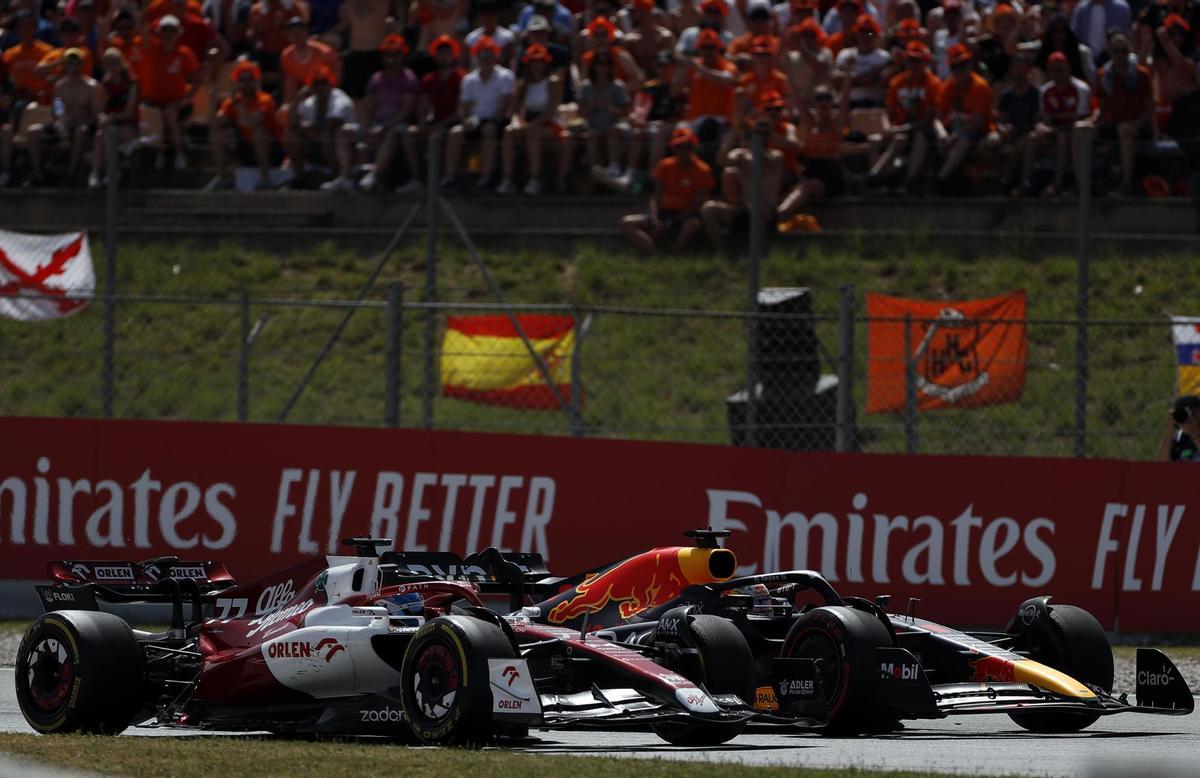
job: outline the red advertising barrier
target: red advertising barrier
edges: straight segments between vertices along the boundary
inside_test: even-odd
[[[603,564],[648,547],[683,543],[682,530],[708,525],[733,531],[728,546],[737,552],[743,573],[807,567],[819,569],[844,593],[866,596],[887,593],[901,610],[907,597],[921,598],[920,614],[956,624],[1001,627],[1025,598],[1044,593],[1091,610],[1105,625],[1129,632],[1200,632],[1200,497],[1182,466],[1087,460],[808,454],[714,446],[445,432],[176,422],[2,419],[0,434],[0,579],[41,579],[49,558],[143,559],[162,554],[222,561],[243,582],[306,557],[338,552],[338,539],[355,534],[387,535],[401,548],[468,552],[485,547],[541,552],[559,575]]]

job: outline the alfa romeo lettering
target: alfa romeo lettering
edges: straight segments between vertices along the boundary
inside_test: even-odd
[[[287,603],[293,597],[293,580],[289,579],[283,582],[266,587],[259,596],[256,603],[255,615],[261,615],[273,612]]]

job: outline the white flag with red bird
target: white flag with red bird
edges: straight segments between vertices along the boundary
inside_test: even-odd
[[[85,307],[93,296],[95,284],[93,265],[86,232],[51,235],[36,235],[0,230],[0,316],[27,321],[61,318]]]

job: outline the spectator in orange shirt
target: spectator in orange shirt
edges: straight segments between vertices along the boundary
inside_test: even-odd
[[[22,9],[15,14],[14,23],[19,42],[3,53],[3,62],[15,89],[14,123],[19,122],[19,114],[27,104],[42,99],[48,99],[49,82],[36,72],[39,63],[53,50],[51,46],[36,39],[37,21],[32,12]]]
[[[764,36],[770,39],[775,50],[779,49],[779,38],[773,34],[773,24],[770,4],[764,0],[754,0],[748,7],[746,18],[747,32],[734,38],[728,48],[728,52],[731,57],[741,53],[752,53],[757,44],[756,39]]]
[[[93,145],[92,168],[88,181],[88,189],[99,189],[102,185],[101,175],[106,163],[106,134],[109,127],[115,128],[118,134],[118,144],[125,144],[137,137],[139,128],[140,104],[139,88],[130,64],[118,47],[107,48],[100,61],[104,72],[101,84],[104,94],[104,105],[97,122],[98,126]]]
[[[939,144],[943,161],[938,174],[938,185],[942,186],[961,169],[969,154],[995,127],[993,115],[993,91],[987,80],[973,70],[974,55],[964,44],[956,44],[947,51],[951,72],[950,78],[943,82],[937,104],[939,127]]]
[[[291,103],[299,90],[307,83],[309,78],[316,68],[323,65],[331,69],[336,77],[341,75],[341,62],[337,53],[330,47],[314,38],[310,39],[305,21],[298,16],[293,16],[285,24],[285,31],[290,44],[281,54],[280,65],[284,80],[283,98],[285,103]]]
[[[854,40],[853,27],[860,16],[864,14],[863,6],[860,0],[841,0],[837,7],[837,13],[840,23],[840,30],[828,36],[825,41],[825,45],[836,56],[842,49],[854,46]]]
[[[144,103],[162,110],[165,132],[174,150],[174,167],[178,170],[186,169],[186,158],[184,153],[183,122],[192,109],[188,101],[194,84],[199,81],[199,62],[191,50],[179,43],[181,28],[179,20],[172,15],[165,15],[157,23],[157,34],[141,47],[142,60],[140,64],[139,80]],[[164,161],[160,154],[157,164],[161,167]]]
[[[904,189],[911,189],[924,167],[930,145],[936,146],[937,134],[934,125],[936,118],[936,106],[941,83],[929,68],[932,58],[930,50],[923,42],[914,39],[909,41],[905,49],[906,70],[892,77],[889,82],[886,103],[890,124],[888,145],[868,174],[868,184],[876,184],[893,170],[895,163],[907,154]]]
[[[310,17],[307,4],[302,0],[260,0],[252,6],[249,21],[248,37],[255,51],[255,57],[265,74],[275,74],[279,73],[280,57],[288,42],[284,27],[287,21],[295,16],[301,17],[307,27]]]
[[[699,132],[702,125],[717,123],[721,129],[731,122],[734,111],[735,86],[737,77],[736,66],[722,56],[724,44],[719,34],[711,29],[704,29],[698,34],[697,41],[698,57],[682,63],[677,69],[672,87],[673,95],[687,95],[682,119],[691,125],[693,132]]]
[[[48,53],[39,63],[36,70],[37,74],[52,83],[56,82],[64,73],[64,66],[63,59],[66,52],[72,48],[81,51],[84,57],[82,73],[89,77],[94,71],[94,58],[84,39],[81,28],[77,21],[71,17],[63,17],[59,23],[59,37],[62,45]]]
[[[166,15],[172,15],[179,19],[181,27],[180,43],[190,49],[200,61],[224,62],[229,56],[229,45],[202,14],[201,5],[193,0],[159,0],[151,4],[144,17],[147,24],[152,24]]]
[[[277,107],[274,98],[260,89],[261,71],[254,62],[242,61],[235,66],[232,76],[236,91],[222,102],[211,130],[211,144],[217,175],[208,186],[209,191],[229,187],[232,183],[228,169],[229,152],[233,150],[235,159],[242,165],[257,167],[259,172],[257,188],[267,188],[269,184],[269,168],[280,163],[283,157],[280,142],[281,133],[276,121]]]
[[[775,67],[778,48],[778,41],[770,36],[757,36],[751,49],[753,64],[749,72],[743,74],[739,80],[739,89],[752,106],[758,107],[765,99],[767,93],[778,93],[789,105],[789,110],[794,111],[794,105],[791,100],[791,84],[786,74]]]
[[[674,250],[682,250],[692,243],[703,227],[698,210],[716,186],[710,166],[695,155],[700,140],[688,128],[676,128],[669,145],[673,155],[658,162],[652,174],[655,184],[648,214],[627,216],[622,219],[621,228],[627,238],[643,251],[654,252],[660,242],[674,236],[671,246]]]

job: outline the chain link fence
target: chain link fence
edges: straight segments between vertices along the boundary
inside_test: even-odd
[[[122,296],[116,299],[111,386],[105,379],[104,302],[100,301],[64,320],[35,324],[0,320],[0,394],[5,415],[101,417],[109,399],[114,417],[385,426],[755,445],[795,449],[1001,455],[1090,456],[1149,460],[1156,453],[1176,383],[1169,320],[1088,322],[1086,402],[1079,414],[1078,321],[1023,320],[1027,343],[1023,383],[1007,387],[1011,401],[971,408],[970,400],[927,410],[923,396],[946,359],[984,359],[977,354],[930,357],[918,348],[924,322],[913,321],[905,352],[868,354],[868,330],[887,321],[867,318],[847,303],[837,315],[812,315],[540,305],[512,307],[522,325],[518,331],[507,309],[495,305],[412,302],[396,288],[387,301]],[[867,412],[876,391],[904,398],[888,412]],[[351,310],[353,315],[322,359],[321,346]],[[1005,365],[992,361],[991,381],[1014,381]],[[436,333],[432,356],[422,347],[430,316]],[[463,331],[464,323],[489,322],[483,331]],[[441,372],[452,373],[460,387],[444,385]],[[567,321],[557,332],[542,325]],[[964,379],[978,380],[979,368]]]

